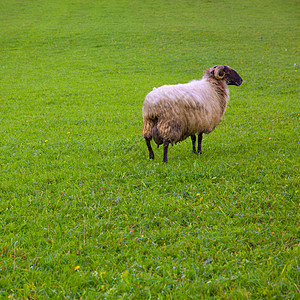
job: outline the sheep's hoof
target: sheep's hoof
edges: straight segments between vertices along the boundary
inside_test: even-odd
[[[154,153],[149,153],[149,159],[154,159]]]
[[[200,152],[196,151],[193,151],[193,154],[200,155],[202,154],[201,150]]]

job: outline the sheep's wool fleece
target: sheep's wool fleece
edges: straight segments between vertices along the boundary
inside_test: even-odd
[[[181,141],[192,135],[202,133],[210,133],[221,121],[221,117],[224,115],[229,97],[229,92],[228,88],[225,84],[220,87],[220,83],[214,80],[204,77],[200,80],[195,80],[186,84],[170,85],[165,85],[150,92],[146,97],[143,106],[143,137],[152,138],[154,127],[162,139],[167,139],[173,144]]]

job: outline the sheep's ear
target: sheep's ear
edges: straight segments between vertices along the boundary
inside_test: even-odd
[[[215,67],[210,68],[210,70],[209,70],[211,75],[214,76],[215,68],[218,66],[213,66]]]

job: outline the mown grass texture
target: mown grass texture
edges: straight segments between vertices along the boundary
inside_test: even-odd
[[[2,1],[0,5],[1,88],[0,99],[0,216],[1,224],[0,297],[13,299],[24,298],[122,298],[134,299],[157,298],[186,299],[194,298],[217,299],[298,298],[300,289],[299,262],[299,86],[298,67],[299,21],[297,17],[297,1],[130,1]],[[202,71],[216,64],[227,64],[236,70],[245,81],[241,87],[230,87],[231,99],[222,122],[212,134],[204,136],[202,156],[193,155],[190,139],[169,149],[169,164],[162,164],[162,148],[155,150],[156,159],[150,162],[142,135],[142,121],[141,110],[144,96],[156,86],[186,82],[202,77]]]

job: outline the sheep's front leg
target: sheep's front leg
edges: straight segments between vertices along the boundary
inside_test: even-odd
[[[200,133],[198,136],[198,153],[202,154],[201,143],[202,143],[203,133]]]
[[[145,140],[149,153],[149,159],[154,159],[154,153],[153,151],[150,143],[151,139],[146,137],[145,136]]]
[[[195,147],[196,140],[196,136],[195,135],[191,135],[192,144],[193,148],[193,153],[196,153],[196,145]]]
[[[164,140],[163,143],[163,162],[167,162],[167,158],[168,148],[170,142],[166,140]]]

